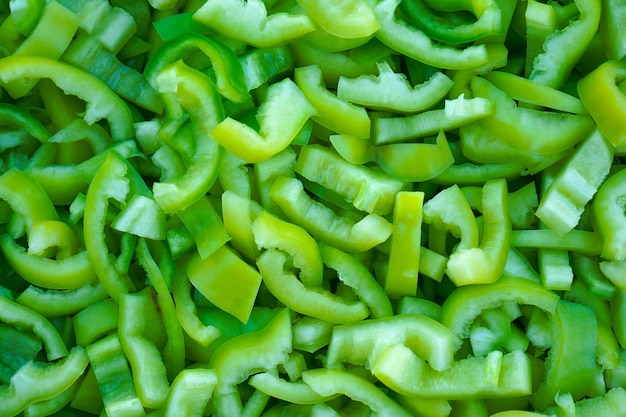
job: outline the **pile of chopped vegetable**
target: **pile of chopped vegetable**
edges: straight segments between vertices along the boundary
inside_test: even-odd
[[[626,416],[626,215],[626,2],[613,0],[0,0],[0,416],[254,416],[579,417]]]

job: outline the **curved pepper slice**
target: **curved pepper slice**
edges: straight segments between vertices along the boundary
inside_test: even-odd
[[[500,138],[509,145],[518,149],[533,153],[552,154],[568,149],[586,137],[593,128],[593,121],[589,117],[573,114],[557,113],[519,107],[515,103],[509,96],[484,78],[472,77],[470,88],[475,96],[487,98],[495,103],[495,110],[494,115],[481,119],[480,123],[488,130]],[[525,129],[529,125],[536,126],[533,130]],[[537,136],[537,130],[543,133]]]
[[[241,412],[241,401],[236,386],[247,379],[251,374],[274,369],[279,365],[287,361],[292,348],[291,316],[287,308],[279,313],[264,327],[259,330],[239,335],[223,343],[211,356],[208,367],[217,371],[218,383],[215,388],[212,400],[224,416],[237,415]]]
[[[97,279],[86,250],[59,260],[51,259],[37,255],[30,254],[9,235],[3,233],[0,237],[0,246],[4,255],[11,266],[19,275],[31,284],[50,289],[76,289],[91,283]]]
[[[376,414],[392,417],[408,417],[412,415],[397,403],[392,400],[370,381],[344,370],[322,368],[305,371],[302,376],[305,383],[320,395],[327,396],[342,394],[347,396],[354,400],[364,403]]]
[[[440,321],[452,331],[455,352],[460,348],[465,338],[469,336],[470,326],[474,319],[479,316],[484,309],[495,308],[506,302],[511,301],[521,304],[536,306],[546,312],[551,313],[555,311],[559,296],[552,292],[545,289],[539,283],[524,278],[504,277],[491,284],[483,284],[460,287],[451,293],[443,304]]]
[[[366,110],[362,107],[356,106],[338,97],[329,91],[324,84],[322,69],[317,65],[309,65],[296,68],[294,72],[294,80],[305,96],[315,109],[316,113],[312,115],[312,119],[323,126],[337,133],[354,135],[361,138],[366,138],[370,136],[370,128],[371,122]]]
[[[330,292],[321,287],[306,287],[294,274],[285,271],[285,264],[288,258],[284,253],[276,249],[268,249],[258,257],[257,264],[266,285],[272,294],[281,302],[296,312],[334,323],[344,323],[355,322],[365,319],[370,313],[364,302],[345,299]]]
[[[487,36],[499,34],[503,32],[502,14],[498,2],[493,0],[477,2],[471,5],[471,12],[476,15],[476,20],[465,20],[463,15],[450,12],[441,16],[434,11],[425,0],[405,0],[400,3],[400,8],[408,21],[421,29],[430,37],[440,41],[459,44],[471,42]]]
[[[262,372],[252,376],[249,381],[249,385],[257,389],[274,398],[296,404],[310,404],[323,403],[339,395],[333,395],[325,396],[319,394],[315,391],[307,384],[302,381],[287,381],[272,373],[268,372]]]
[[[412,87],[404,74],[394,72],[387,62],[382,62],[377,64],[379,76],[365,75],[356,78],[340,77],[337,86],[337,97],[355,104],[378,110],[388,110],[410,113],[424,110],[434,105],[444,98],[453,85],[453,81],[442,72],[437,72],[425,82]]]
[[[359,210],[380,215],[385,215],[391,212],[396,194],[407,187],[403,181],[375,171],[368,167],[349,163],[327,148],[317,145],[308,145],[301,150],[296,163],[296,172],[305,178],[337,193]]]
[[[482,198],[483,216],[483,231],[480,246],[476,248],[470,248],[462,250],[457,250],[451,254],[447,264],[447,273],[452,281],[458,286],[462,285],[494,282],[499,279],[504,269],[510,244],[511,232],[512,228],[508,205],[507,182],[503,180],[490,180],[484,185]]]
[[[15,301],[24,306],[34,311],[47,317],[52,317],[71,316],[79,312],[93,304],[108,297],[108,295],[100,283],[96,281],[73,290],[46,290],[37,286],[31,285],[21,292]]]
[[[340,367],[344,362],[362,366],[368,363],[371,365],[382,351],[389,346],[400,345],[407,347],[413,354],[426,361],[434,369],[442,371],[451,367],[454,360],[452,334],[449,329],[437,321],[428,317],[419,315],[396,315],[386,318],[365,320],[360,322],[342,325],[334,328],[327,352],[327,368],[333,368]]]
[[[376,37],[393,49],[416,60],[438,68],[453,69],[469,69],[485,64],[489,58],[488,48],[499,48],[497,44],[489,46],[483,44],[469,46],[463,49],[458,49],[448,46],[438,46],[423,32],[396,17],[395,10],[402,0],[383,0],[376,5],[375,11],[381,23],[381,28],[375,33]]]
[[[337,216],[330,208],[310,198],[304,190],[302,183],[294,178],[280,177],[275,180],[270,193],[271,197],[294,223],[298,224],[314,236],[333,246],[348,252],[364,252],[383,242],[388,239],[392,232],[392,225],[381,216],[374,214],[369,214],[356,222],[346,217]]]
[[[107,119],[112,137],[116,142],[134,137],[133,117],[127,104],[103,83],[96,78],[68,64],[51,59],[31,56],[10,56],[0,59],[0,81],[3,86],[21,79],[26,80],[31,79],[50,78],[63,92],[76,96],[87,103],[83,117],[88,124],[92,124],[102,119]]]
[[[338,2],[330,0],[320,2],[309,0],[298,0],[298,3],[312,19],[326,31],[340,38],[361,38],[369,36],[375,33],[380,26],[378,19],[367,2],[363,0],[346,0]]]
[[[320,247],[324,264],[329,268],[335,270],[340,281],[353,289],[358,297],[369,307],[371,318],[380,318],[392,316],[393,312],[392,306],[388,296],[380,285],[364,265],[353,256],[330,246],[322,244]]]
[[[5,126],[18,126],[22,128],[36,139],[43,143],[47,142],[50,136],[50,134],[38,119],[31,113],[25,109],[16,105],[5,103],[0,103],[0,125]]]
[[[116,300],[120,294],[134,291],[135,287],[127,274],[121,273],[116,269],[115,260],[111,258],[106,242],[105,220],[107,215],[110,198],[123,203],[130,191],[130,182],[127,176],[129,165],[116,152],[108,152],[104,161],[93,178],[86,195],[84,218],[84,225],[85,245],[89,260],[98,278],[112,298]]]
[[[7,417],[17,415],[30,405],[59,395],[71,386],[81,377],[89,362],[84,347],[74,347],[66,357],[57,362],[41,365],[31,361],[26,364],[14,374],[9,385],[3,385],[0,390],[0,401],[2,408],[0,415]]]
[[[163,69],[157,77],[156,81],[159,92],[173,95],[177,103],[189,114],[193,144],[193,149],[189,155],[183,155],[186,165],[186,170],[182,175],[163,182],[158,182],[153,185],[154,198],[167,214],[186,208],[207,192],[213,184],[218,174],[223,150],[211,135],[211,131],[224,119],[224,112],[221,99],[209,77],[187,66],[183,61],[179,60]]]
[[[380,165],[387,174],[406,182],[421,182],[429,180],[436,177],[450,167],[454,162],[454,158],[445,134],[442,129],[437,136],[435,144],[429,143],[398,143],[373,147],[373,160]]]
[[[19,304],[4,297],[0,296],[0,321],[9,324],[29,329],[42,340],[46,351],[46,358],[50,361],[67,356],[68,352],[64,342],[56,328],[43,316]]]
[[[580,304],[563,300],[559,300],[553,318],[553,342],[546,363],[546,375],[544,381],[533,395],[532,403],[535,408],[542,410],[553,403],[556,393],[561,392],[569,392],[575,401],[587,396],[592,397],[602,394],[604,390],[604,378],[596,363],[596,354],[598,339],[598,327],[595,315],[590,307]]]
[[[580,80],[577,87],[578,93],[582,101],[605,138],[616,148],[621,148],[626,145],[626,113],[624,109],[626,105],[626,98],[619,86],[626,77],[626,62],[610,60],[603,63]]]
[[[543,46],[543,52],[539,54],[533,62],[533,67],[528,79],[556,88],[562,87],[576,64],[580,59],[597,31],[599,24],[601,12],[601,0],[576,0],[575,3],[580,12],[579,18],[561,30],[556,32],[547,38]]]
[[[229,37],[241,40],[258,48],[264,48],[281,45],[295,38],[299,37],[315,30],[315,24],[308,15],[298,15],[281,12],[268,15],[265,4],[260,0],[247,1],[233,0],[208,0],[193,14],[193,19],[212,28]]]
[[[147,62],[143,73],[147,80],[154,88],[158,87],[156,80],[159,74],[166,66],[186,57],[197,51],[201,52],[208,57],[215,75],[215,85],[218,92],[228,99],[236,103],[244,102],[249,96],[242,66],[236,54],[222,43],[197,33],[185,33],[165,42],[156,49]]]
[[[625,240],[626,226],[626,220],[623,209],[622,200],[626,194],[626,170],[621,170],[611,176],[602,183],[592,203],[592,217],[595,229],[602,237],[602,245],[601,254],[604,259],[616,261],[621,261],[626,259],[626,244]]]
[[[418,359],[412,351],[403,345],[392,345],[384,349],[372,364],[372,373],[387,386],[406,396],[451,400],[485,398],[513,398],[532,394],[532,374],[530,357],[520,350],[505,354],[498,350],[491,351],[487,356],[466,358],[454,362],[450,368],[442,371],[433,370]]]
[[[220,144],[238,157],[248,162],[262,162],[285,149],[297,135],[309,118],[316,113],[315,109],[308,101],[302,92],[294,82],[287,78],[268,87],[267,96],[258,109],[256,117],[260,127],[259,132],[241,122],[229,117],[220,122],[210,131],[210,135]]]
[[[272,248],[281,250],[289,254],[294,267],[300,269],[299,278],[306,287],[321,287],[323,278],[323,266],[321,253],[317,243],[305,230],[298,226],[280,219],[264,211],[262,211],[256,218],[251,226],[252,231],[256,244],[259,249],[268,249]]]

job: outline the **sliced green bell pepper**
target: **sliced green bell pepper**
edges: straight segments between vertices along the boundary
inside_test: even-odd
[[[263,162],[286,148],[297,135],[308,119],[316,113],[315,109],[307,100],[303,93],[294,82],[289,79],[285,79],[271,85],[268,89],[266,97],[258,109],[256,116],[260,128],[258,132],[245,124],[232,118],[228,117],[215,126],[210,132],[215,141],[238,157],[248,162]]]
[[[3,87],[7,87],[13,82],[32,79],[50,79],[67,94],[74,95],[87,103],[83,117],[88,124],[92,124],[102,119],[107,119],[112,137],[117,142],[134,136],[133,121],[132,115],[128,106],[121,98],[114,93],[103,83],[96,78],[68,64],[48,58],[29,56],[10,56],[0,60],[0,81]]]
[[[298,3],[310,17],[324,30],[340,38],[361,38],[369,36],[375,33],[380,28],[380,23],[367,1],[361,0],[353,0],[338,2],[331,1],[317,2],[309,0],[298,0]]]
[[[173,100],[189,115],[193,145],[191,151],[182,155],[186,166],[186,171],[181,175],[166,181],[158,182],[153,185],[154,198],[167,214],[186,208],[201,197],[210,189],[218,175],[222,154],[222,147],[213,139],[211,131],[224,119],[224,112],[220,97],[212,81],[205,75],[187,66],[183,61],[179,60],[160,71],[156,79],[159,92],[173,96]],[[176,111],[168,109],[170,118],[176,118]]]
[[[347,252],[364,252],[388,239],[392,232],[392,225],[381,216],[374,214],[369,214],[357,221],[336,215],[332,210],[323,204],[310,198],[304,190],[302,183],[294,178],[280,177],[275,180],[270,193],[273,199],[294,223],[298,224],[314,236],[329,244]]]
[[[249,44],[259,48],[278,46],[315,30],[315,25],[310,17],[306,15],[292,14],[281,12],[269,14],[265,4],[260,0],[246,2],[232,1],[223,2],[210,0],[206,2],[194,13],[193,19],[232,38],[241,40]]]

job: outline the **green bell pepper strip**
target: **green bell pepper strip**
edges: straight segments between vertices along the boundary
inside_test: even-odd
[[[394,72],[388,62],[377,63],[378,76],[366,75],[355,78],[340,77],[337,86],[337,98],[376,110],[386,110],[409,113],[422,111],[433,106],[444,98],[453,85],[452,80],[442,72],[437,72],[426,81],[412,87],[404,74]]]
[[[252,376],[249,381],[249,385],[258,390],[274,398],[294,404],[312,404],[323,403],[336,397],[337,395],[324,396],[317,393],[308,385],[302,381],[287,381],[279,376],[269,372],[262,372]]]
[[[267,287],[274,296],[285,305],[296,312],[334,323],[347,323],[362,320],[369,316],[370,312],[366,304],[360,301],[353,301],[334,294],[320,286],[314,287],[307,287],[292,273],[285,272],[284,268],[288,258],[285,253],[277,249],[268,249],[257,258],[257,265]]]
[[[225,2],[211,0],[206,2],[194,13],[193,19],[229,37],[243,41],[258,48],[265,48],[279,46],[315,30],[315,24],[309,16],[292,14],[281,12],[269,14],[264,3],[259,0],[244,2],[233,0]]]
[[[411,415],[408,411],[404,410],[400,405],[392,400],[370,381],[344,370],[322,368],[307,371],[303,373],[303,381],[319,394],[325,396],[340,394],[346,395],[353,400],[361,402],[368,406],[373,412],[381,416],[392,417],[407,417]]]
[[[389,346],[382,351],[372,364],[372,373],[387,386],[403,395],[440,399],[508,398],[528,395],[532,393],[532,381],[531,358],[520,350],[505,354],[498,350],[491,351],[487,356],[466,358],[454,362],[451,367],[441,371],[434,370],[422,361],[406,346],[396,344]]]
[[[540,201],[536,214],[546,225],[559,234],[563,235],[573,229],[578,223],[586,207],[604,181],[609,172],[614,156],[613,148],[604,138],[597,129],[577,147],[575,152],[564,162],[555,178],[547,188]]]
[[[185,274],[178,273],[173,277],[172,288],[172,294],[176,308],[177,317],[180,325],[187,335],[193,340],[206,347],[220,336],[221,331],[214,326],[202,324],[198,316],[198,312],[191,296],[192,286],[189,280]]]
[[[293,341],[294,349],[305,352],[312,353],[328,345],[331,338],[332,332],[336,324],[308,316],[302,316],[292,325],[293,337]]]
[[[259,250],[266,249],[278,249],[289,254],[293,266],[299,270],[299,277],[305,287],[322,287],[324,269],[320,249],[315,239],[299,226],[280,219],[263,210],[250,225],[254,240]]]
[[[3,404],[0,416],[7,417],[13,416],[18,414],[29,406],[36,403],[59,395],[73,384],[81,377],[89,362],[84,347],[74,347],[66,357],[57,362],[42,365],[31,361],[24,365],[11,379],[11,383],[0,390],[0,400]],[[43,385],[41,381],[47,381]]]
[[[83,378],[79,378],[62,392],[54,397],[49,399],[35,402],[26,407],[23,412],[25,417],[32,417],[49,415],[53,415],[62,409],[71,402],[79,388]]]
[[[602,239],[597,232],[594,232],[575,229],[562,236],[549,229],[537,229],[535,230],[514,230],[511,234],[511,246],[518,248],[543,248],[562,249],[579,252],[589,255],[599,255],[602,247]]]
[[[353,289],[360,300],[364,302],[370,310],[370,316],[373,318],[380,318],[392,316],[393,312],[392,306],[388,296],[380,285],[364,265],[353,256],[327,245],[322,244],[320,248],[324,264],[329,268],[336,271],[340,281]]]
[[[456,129],[468,123],[489,117],[496,111],[494,104],[491,100],[479,97],[467,99],[462,96],[455,99],[445,101],[444,109],[431,110],[408,116],[375,118],[373,122],[372,137],[374,145],[381,145],[405,141],[436,134],[443,130],[446,131]]]
[[[576,416],[585,417],[590,417],[598,415],[612,415],[618,417],[622,417],[625,413],[622,407],[622,403],[626,398],[626,390],[620,387],[611,389],[602,395],[591,398],[582,399],[574,403],[575,413]],[[554,407],[550,407],[545,411],[551,413],[556,411]]]
[[[107,336],[118,328],[119,322],[119,305],[112,298],[106,298],[87,307],[76,314],[73,318],[73,325],[75,334],[76,344],[85,347]]]
[[[277,315],[264,327],[256,331],[242,334],[231,339],[222,344],[211,356],[208,367],[216,371],[218,378],[218,383],[215,388],[212,400],[216,406],[219,415],[239,415],[241,405],[236,386],[247,379],[250,375],[258,372],[271,370],[288,359],[288,355],[292,349],[291,316],[288,309],[284,309]],[[239,409],[225,410],[219,404],[229,404]],[[249,354],[254,351],[254,355]]]
[[[453,334],[454,350],[458,351],[461,347],[464,339],[469,336],[470,326],[473,321],[484,309],[497,307],[506,302],[512,301],[519,304],[536,306],[548,313],[554,313],[559,298],[556,294],[543,288],[539,283],[522,278],[508,277],[503,277],[491,284],[483,284],[460,287],[451,293],[442,305],[441,322],[449,328]]]
[[[443,230],[449,231],[452,235],[460,240],[456,248],[457,252],[478,247],[479,241],[478,227],[472,210],[465,196],[457,185],[453,185],[441,191],[423,205],[423,219],[425,223]]]
[[[46,3],[42,0],[10,0],[8,3],[9,11],[15,22],[17,28],[22,35],[28,36],[36,26],[44,9]]]
[[[602,12],[600,17],[599,32],[608,58],[614,60],[621,60],[626,54],[626,49],[622,42],[618,41],[626,34],[626,27],[624,24],[624,18],[626,18],[626,8],[624,4],[614,0],[602,0]]]
[[[338,216],[327,206],[310,198],[306,193],[301,182],[294,178],[280,177],[275,180],[270,192],[272,198],[293,222],[301,226],[315,237],[329,244],[347,252],[364,252],[385,241],[392,234],[392,225],[381,216],[374,214],[368,214],[360,220],[355,221],[347,217]]]
[[[41,143],[45,143],[49,140],[50,134],[44,125],[31,113],[19,106],[6,103],[0,103],[0,125],[5,126],[13,126],[22,128],[30,135]]]
[[[508,180],[512,180],[520,177],[525,170],[525,164],[517,161],[510,162],[475,164],[470,162],[466,162],[452,165],[436,177],[431,180],[435,184],[451,186],[455,184],[462,185],[483,185],[487,180],[499,179],[503,178]]]
[[[100,283],[97,281],[72,290],[46,290],[39,287],[31,285],[24,290],[14,301],[34,311],[47,317],[59,317],[69,315],[73,315],[93,304],[107,297],[107,294]]]
[[[420,182],[427,181],[438,176],[454,164],[454,158],[445,134],[442,129],[437,136],[434,144],[430,143],[397,143],[386,145],[374,146],[372,160],[376,162],[388,174],[403,181],[410,182]]]
[[[140,107],[160,115],[163,109],[163,103],[160,96],[140,72],[126,65],[114,54],[106,50],[104,46],[95,38],[84,33],[74,39],[65,51],[62,57],[64,61],[84,70],[102,81],[121,97]]]
[[[203,195],[189,206],[175,213],[190,233],[195,242],[197,250],[201,258],[204,259],[210,256],[231,239],[225,228],[222,220],[219,214],[207,196]]]
[[[185,13],[173,14],[166,17],[163,17],[151,23],[161,39],[161,40],[168,41],[178,36],[188,33],[200,33],[205,30],[205,26],[200,23],[193,20],[193,12],[183,12]],[[146,19],[151,20],[149,15]],[[135,17],[136,22],[140,21]]]
[[[25,232],[28,233],[34,224],[44,221],[51,220],[58,220],[58,215],[55,207],[44,189],[31,177],[26,173],[16,168],[12,168],[0,176],[0,198],[7,202],[13,212],[18,214],[23,220],[25,228]],[[14,230],[12,234],[15,239],[21,234]]]
[[[249,198],[252,193],[252,182],[250,176],[250,170],[245,161],[239,158],[230,152],[225,150],[220,169],[218,179],[224,191],[233,191],[244,197]]]
[[[492,116],[481,119],[480,123],[489,131],[499,137],[507,144],[518,149],[533,153],[550,154],[566,150],[586,137],[593,130],[593,122],[590,117],[566,113],[557,113],[531,109],[516,106],[514,100],[486,79],[478,77],[473,77],[470,85],[473,95],[491,100],[495,103],[495,111]],[[523,128],[531,124],[544,133],[539,137]]]
[[[289,79],[285,79],[271,85],[268,89],[267,96],[258,109],[256,117],[261,129],[258,131],[232,118],[228,117],[214,127],[210,132],[215,141],[240,158],[248,162],[263,162],[286,148],[297,135],[308,119],[316,113],[315,109],[308,101],[302,92],[294,82]]]
[[[433,42],[426,33],[410,25],[405,21],[396,17],[395,12],[402,0],[385,0],[376,4],[374,9],[380,21],[381,25],[375,36],[391,48],[404,55],[437,68],[450,69],[467,69],[483,65],[488,59],[488,48],[495,48],[498,46],[472,45],[460,50],[450,46],[440,46]]]
[[[167,377],[167,371],[154,334],[163,333],[154,329],[163,325],[159,316],[152,289],[148,287],[144,290],[134,294],[122,294],[119,299],[119,327],[117,332],[120,344],[130,364],[135,388],[142,405],[148,408],[161,408],[170,387]]]
[[[626,125],[626,114],[621,106],[626,103],[626,98],[619,86],[626,77],[626,63],[610,60],[603,63],[579,81],[577,87],[578,93],[583,103],[591,115],[603,136],[617,149],[621,149],[626,143],[626,137],[623,133]]]
[[[413,192],[404,191],[396,194],[393,216],[394,231],[391,237],[387,273],[382,278],[382,285],[386,293],[392,296],[416,296],[418,287],[418,276],[420,261],[420,254],[424,193],[419,191]]]
[[[183,331],[178,320],[174,303],[170,291],[171,285],[177,270],[168,248],[164,242],[155,242],[154,246],[149,247],[147,240],[140,238],[136,250],[138,263],[146,272],[150,284],[154,287],[159,311],[164,325],[167,341],[162,351],[163,361],[165,365],[169,379],[172,380],[185,367]],[[152,253],[156,253],[157,259]]]
[[[38,337],[42,340],[46,353],[47,360],[52,361],[67,356],[68,352],[65,344],[56,328],[43,316],[19,304],[4,297],[0,297],[0,321],[12,325],[32,331]]]
[[[128,363],[117,334],[113,334],[86,347],[87,354],[101,393],[105,411],[107,415],[126,416],[130,417],[139,416],[145,416],[145,411],[136,391]]]
[[[484,226],[480,246],[462,250],[458,249],[451,254],[447,264],[447,273],[451,280],[458,286],[462,285],[493,282],[499,279],[503,272],[507,257],[511,236],[511,223],[508,205],[507,184],[505,180],[490,180],[483,185],[482,201]]]
[[[0,324],[0,346],[2,353],[0,360],[2,367],[0,371],[0,380],[3,385],[8,385],[12,376],[24,365],[30,361],[34,360],[42,348],[42,344],[41,340],[31,333],[18,330],[15,326],[4,324]]]
[[[557,305],[553,319],[554,328],[553,343],[548,357],[545,381],[533,395],[532,404],[537,409],[544,409],[551,404],[557,391],[569,392],[576,401],[586,396],[591,397],[602,394],[604,390],[604,382],[596,364],[597,334],[597,322],[592,309],[577,303],[560,300]]]
[[[363,0],[350,0],[339,2],[328,1],[322,2],[317,2],[310,0],[298,0],[298,4],[302,7],[308,16],[312,19],[324,30],[331,34],[340,38],[348,38],[350,39],[367,37],[374,34],[380,27],[380,23],[369,4]]]
[[[214,141],[210,132],[225,118],[222,103],[213,83],[207,76],[189,67],[181,60],[164,68],[158,75],[156,80],[158,91],[164,94],[172,94],[178,104],[189,114],[194,148],[191,155],[183,155],[188,168],[183,175],[165,182],[158,182],[153,185],[154,198],[167,214],[186,208],[209,190],[217,177],[223,149]]]
[[[65,63],[47,58],[28,56],[10,56],[0,60],[0,82],[4,88],[17,80],[32,79],[50,79],[62,90],[67,94],[74,95],[86,102],[85,112],[83,117],[88,124],[92,124],[102,119],[107,119],[112,137],[115,141],[120,141],[134,136],[133,121],[132,115],[128,106],[121,98],[114,93],[103,83],[94,77]]]
[[[502,71],[492,71],[482,76],[499,89],[503,91],[516,101],[544,107],[565,112],[582,115],[588,115],[588,111],[579,99],[562,91],[547,86],[520,76]]]
[[[48,58],[55,60],[59,59],[70,43],[78,28],[78,19],[75,14],[57,2],[53,1],[44,6],[41,17],[34,29],[30,34],[19,46],[13,53],[14,56],[36,56]],[[7,91],[10,91],[13,96],[18,97],[26,95],[37,83],[37,79],[30,80],[17,80],[10,83],[6,86]]]
[[[217,376],[214,370],[197,368],[199,369],[186,369],[180,372],[173,381],[164,404],[162,408],[164,417],[173,417],[183,415],[191,417],[198,417],[202,416],[217,383]]]
[[[218,41],[197,33],[185,33],[165,42],[156,49],[149,59],[144,69],[144,75],[148,81],[154,88],[158,87],[156,79],[161,71],[167,66],[196,52],[200,52],[209,58],[215,78],[215,86],[221,95],[236,103],[244,102],[249,96],[246,86],[245,74],[242,70],[242,66],[234,52],[226,46]]]
[[[129,170],[133,170],[125,160],[115,152],[107,152],[106,158],[94,176],[86,195],[83,227],[85,238],[85,245],[89,261],[95,273],[107,292],[116,301],[121,294],[135,291],[135,286],[126,273],[120,273],[115,266],[116,261],[107,247],[105,225],[110,199],[123,203],[131,191],[131,182],[127,176]]]
[[[362,366],[371,365],[382,351],[389,346],[400,345],[404,346],[420,358],[427,361],[432,368],[442,372],[452,366],[454,360],[453,353],[452,334],[448,328],[431,318],[418,315],[395,315],[387,318],[363,320],[357,323],[345,324],[334,328],[327,352],[327,368],[339,368],[346,363]]]
[[[322,69],[318,65],[298,66],[294,71],[294,80],[306,98],[312,105],[315,109],[315,114],[311,115],[312,119],[323,126],[337,133],[354,135],[358,137],[365,138],[370,137],[370,128],[371,122],[365,109],[347,102],[346,100],[341,99],[327,89],[324,82]]]
[[[208,257],[203,259],[195,253],[186,263],[186,273],[193,286],[204,296],[216,306],[234,316],[244,324],[248,321],[263,278],[259,272],[244,261],[228,246],[224,245],[219,248]]]
[[[389,214],[392,210],[396,194],[408,186],[402,181],[375,171],[363,165],[350,164],[332,151],[319,145],[308,145],[301,150],[298,157],[295,170],[303,177],[337,193],[357,209],[369,213],[383,215]]]
[[[503,17],[497,2],[493,0],[477,2],[472,11],[476,16],[476,21],[464,19],[463,15],[459,14],[447,13],[442,16],[438,14],[423,0],[403,0],[399,7],[406,19],[412,24],[425,32],[430,38],[444,42],[458,44],[472,42],[490,35],[496,35],[502,32],[502,21]]]
[[[562,87],[575,65],[587,48],[598,28],[601,14],[601,0],[579,0],[575,2],[580,12],[579,18],[569,24],[561,30],[555,32],[547,38],[543,46],[543,52],[538,55],[533,63],[533,67],[528,79],[556,88]]]
[[[533,64],[538,55],[543,52],[543,46],[547,38],[554,34],[559,26],[559,21],[556,11],[557,9],[548,4],[545,4],[535,0],[532,0],[528,2],[523,14],[525,30],[526,46],[526,52],[524,74],[526,76],[530,75],[533,69]]]
[[[621,261],[626,259],[626,251],[624,247],[622,230],[626,227],[626,222],[624,218],[623,211],[620,211],[622,197],[626,192],[623,183],[623,179],[626,178],[626,171],[621,170],[607,178],[602,184],[598,190],[591,206],[592,220],[594,228],[601,237],[601,257],[608,260]]]

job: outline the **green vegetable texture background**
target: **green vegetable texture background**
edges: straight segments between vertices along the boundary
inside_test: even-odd
[[[626,1],[615,0],[0,0],[0,416],[219,417],[390,417],[626,417]]]

